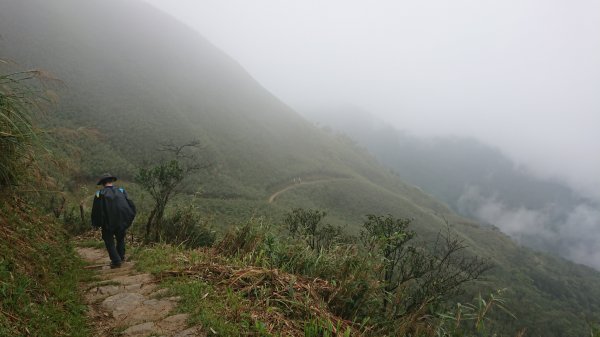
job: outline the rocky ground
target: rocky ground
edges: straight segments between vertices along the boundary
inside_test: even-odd
[[[199,326],[189,327],[187,323],[188,314],[172,314],[173,310],[177,305],[179,298],[175,297],[168,297],[167,289],[158,289],[155,278],[151,274],[137,272],[134,266],[134,262],[125,262],[121,268],[110,269],[106,251],[93,248],[78,248],[77,250],[81,257],[91,265],[86,268],[94,270],[97,275],[96,280],[84,286],[85,298],[89,307],[88,314],[94,328],[94,336],[118,336],[137,337],[154,336],[177,337],[207,336]]]

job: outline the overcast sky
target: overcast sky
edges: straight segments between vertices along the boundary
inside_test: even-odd
[[[562,177],[600,198],[600,0],[455,0],[451,1],[355,0],[253,0],[146,0],[188,24],[239,62],[265,87],[291,106],[299,110],[341,105],[356,105],[400,128],[424,135],[442,135],[451,134],[475,137],[500,147],[515,160],[544,175]]]

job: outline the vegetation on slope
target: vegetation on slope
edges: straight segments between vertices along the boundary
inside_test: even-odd
[[[443,205],[416,188],[405,184],[345,137],[323,132],[304,120],[258,85],[241,67],[193,31],[140,1],[8,0],[0,2],[1,51],[25,67],[40,66],[51,71],[66,84],[58,90],[61,100],[42,122],[50,134],[50,148],[64,169],[52,171],[58,185],[71,195],[62,208],[61,196],[55,195],[56,213],[68,223],[75,223],[80,205],[89,205],[96,176],[106,170],[117,174],[125,184],[133,180],[137,168],[158,163],[156,148],[165,141],[182,142],[199,138],[215,164],[214,169],[199,173],[182,184],[189,195],[180,197],[177,204],[186,203],[194,193],[193,207],[206,216],[218,231],[254,216],[262,216],[275,221],[280,220],[288,209],[297,207],[327,209],[332,225],[343,225],[351,234],[359,232],[364,214],[372,213],[414,218],[414,228],[424,240],[432,240],[448,218],[456,232],[468,245],[471,253],[491,259],[495,266],[484,288],[510,287],[507,293],[519,318],[533,335],[560,336],[587,334],[586,322],[600,314],[600,275],[592,270],[520,248],[499,232],[456,217]],[[286,191],[269,204],[268,196],[297,179],[316,176],[348,178],[303,185]],[[150,197],[134,184],[126,186],[142,210],[134,231],[148,218]],[[507,327],[516,332],[520,327],[508,320]],[[176,214],[175,207],[164,212]]]
[[[532,248],[553,253],[575,261],[593,265],[595,259],[575,252],[594,250],[590,243],[582,246],[581,237],[585,234],[578,232],[576,222],[597,223],[596,217],[591,216],[584,220],[573,216],[584,209],[592,215],[600,212],[598,202],[571,188],[558,180],[537,177],[534,173],[512,161],[501,151],[476,140],[449,136],[430,138],[418,137],[399,130],[359,110],[350,108],[309,114],[312,119],[344,133],[368,149],[385,165],[397,172],[400,178],[423,189],[448,205],[458,213],[498,227],[512,236],[520,243]]]
[[[33,150],[31,144],[35,134],[31,120],[31,106],[35,104],[35,100],[29,87],[24,82],[34,76],[34,72],[24,72],[20,73],[4,75],[0,74],[0,155],[0,191],[5,190],[19,184],[24,176],[23,172],[27,169],[27,166],[31,166]]]
[[[501,297],[495,295],[488,304],[481,298],[477,305],[466,304],[454,310],[446,306],[446,301],[462,288],[463,283],[477,277],[473,272],[483,270],[477,260],[469,258],[439,242],[438,249],[449,254],[431,255],[410,243],[414,233],[407,229],[408,220],[378,217],[370,217],[365,223],[364,242],[360,243],[321,223],[323,213],[296,209],[288,216],[288,229],[270,225],[260,220],[253,220],[230,231],[211,248],[188,250],[175,246],[162,245],[139,248],[134,255],[138,268],[158,274],[175,295],[183,296],[179,310],[192,313],[192,321],[223,335],[300,336],[383,336],[387,335],[438,336],[456,336],[473,333],[490,334],[492,311],[507,312]],[[460,242],[450,240],[453,245]]]
[[[34,156],[35,150],[32,141],[35,136],[35,129],[31,121],[30,109],[36,99],[32,92],[23,82],[36,74],[31,72],[0,77],[0,336],[86,336],[88,331],[85,319],[85,309],[77,291],[78,283],[85,275],[81,270],[81,264],[69,243],[67,235],[61,225],[49,217],[42,216],[34,198],[27,200],[19,194],[24,194],[23,182],[36,182],[32,173],[39,174]]]
[[[39,211],[22,200],[17,201],[4,198],[0,202],[0,336],[88,336],[88,330],[85,314],[85,307],[78,291],[79,282],[85,279],[86,275],[82,270],[82,263],[76,255],[62,226],[49,217],[39,215]]]

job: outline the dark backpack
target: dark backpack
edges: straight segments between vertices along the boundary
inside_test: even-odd
[[[104,189],[96,192],[93,209],[92,210],[92,223],[100,227],[109,227],[113,228],[116,226],[126,229],[130,227],[134,220],[136,215],[136,207],[132,200],[129,199],[126,191],[122,188],[114,188],[108,189]]]

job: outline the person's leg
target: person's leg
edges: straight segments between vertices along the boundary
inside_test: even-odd
[[[115,265],[116,266],[121,264],[121,260],[120,255],[119,255],[115,246],[114,233],[112,230],[107,229],[103,228],[102,231],[102,237],[105,243],[106,248],[108,252],[109,256],[111,260],[111,265]]]
[[[126,230],[118,230],[115,232],[116,242],[116,249],[120,257],[121,261],[125,261],[125,248]]]

